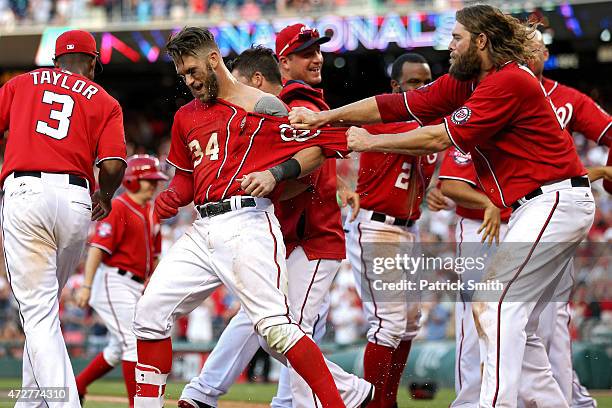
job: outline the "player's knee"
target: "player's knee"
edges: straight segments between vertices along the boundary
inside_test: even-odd
[[[136,337],[140,339],[151,340],[156,340],[166,338],[169,336],[172,325],[165,316],[161,315],[159,305],[154,300],[152,296],[147,296],[146,292],[137,303],[132,326],[132,330]]]
[[[368,341],[384,346],[393,348],[397,348],[402,340],[406,340],[404,337],[406,333],[405,329],[401,325],[393,324],[392,325],[372,327],[368,330]]]
[[[120,347],[115,347],[112,345],[108,345],[110,346],[105,347],[103,351],[103,355],[104,359],[110,366],[114,367],[121,362],[122,358],[122,351]]]
[[[272,350],[282,354],[286,353],[293,346],[305,335],[296,324],[285,323],[281,324],[267,324],[264,320],[257,325],[257,331],[264,339],[270,348]]]

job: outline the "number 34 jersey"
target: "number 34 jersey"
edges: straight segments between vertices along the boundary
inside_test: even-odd
[[[245,195],[240,187],[242,178],[250,173],[266,170],[287,160],[300,150],[313,146],[320,146],[327,157],[347,154],[345,128],[328,128],[324,130],[298,131],[289,126],[287,118],[280,118],[246,111],[240,107],[218,98],[214,103],[203,103],[196,99],[180,108],[175,115],[172,131],[171,147],[167,160],[170,164],[183,171],[193,172],[195,204],[218,201],[232,196]]]
[[[0,88],[0,136],[8,129],[8,138],[6,144],[5,161],[0,178],[0,188],[8,175],[15,171],[36,171],[73,174],[88,179],[90,186],[94,186],[93,164],[110,158],[125,160],[126,150],[121,107],[101,86],[82,76],[58,69],[39,69],[15,77]]]

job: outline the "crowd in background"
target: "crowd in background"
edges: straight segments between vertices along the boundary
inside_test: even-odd
[[[609,252],[602,255],[583,253],[578,256],[576,267],[576,282],[572,303],[571,333],[574,340],[591,340],[612,335],[612,297],[609,292],[612,269]],[[350,266],[345,260],[330,292],[331,309],[329,313],[326,340],[341,345],[348,345],[364,340],[366,326]],[[74,295],[82,283],[82,264],[80,270],[70,278],[62,294],[60,312],[65,339],[73,355],[85,355],[100,349],[107,342],[107,333],[99,318],[92,311],[77,308]],[[180,341],[207,343],[215,340],[239,307],[237,300],[221,286],[216,292],[192,313],[175,325],[174,338]],[[154,153],[164,161],[169,149],[169,140],[167,136],[157,139],[162,134],[167,135],[167,124],[147,120],[145,115],[126,112],[126,131],[131,140],[128,145],[129,153]],[[435,298],[430,298],[423,304],[422,329],[418,338],[429,340],[449,339],[453,337],[454,323],[454,297],[450,294],[439,293]],[[3,271],[0,275],[0,357],[7,354],[19,358],[22,352],[21,342],[23,337],[18,319],[17,305],[12,297],[6,276]],[[429,212],[423,205],[423,214],[419,222],[421,241],[426,242],[447,242],[449,252],[453,251],[455,215],[453,211]],[[598,183],[593,186],[598,208],[594,224],[589,236],[590,243],[602,243],[580,251],[592,251],[608,248],[612,241],[612,197],[605,192]],[[195,212],[192,207],[186,207],[174,218],[164,223],[162,228],[164,252],[190,226],[195,216]],[[586,165],[604,164],[607,151],[588,142],[578,135],[575,140],[581,156]],[[339,168],[341,173],[350,173],[356,169],[358,157],[343,161]],[[438,271],[440,281],[451,278],[453,271]],[[144,147],[158,140],[156,152]],[[165,170],[171,174],[172,168],[166,165]]]
[[[169,20],[180,21],[186,18],[206,17],[212,19],[239,19],[256,20],[263,15],[270,14],[279,15],[318,11],[322,12],[349,5],[353,7],[368,4],[375,6],[379,3],[406,4],[411,1],[391,0],[361,0],[357,1],[341,0],[0,0],[0,26],[40,24],[69,25],[83,20],[107,23],[112,22],[134,22],[145,23],[153,21]],[[432,3],[429,1],[422,1],[419,3]]]

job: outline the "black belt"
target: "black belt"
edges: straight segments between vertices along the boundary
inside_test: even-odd
[[[143,284],[144,284],[144,279],[139,277],[134,274],[130,272],[131,276],[130,279],[138,283]],[[127,271],[122,269],[118,269],[117,272],[119,275],[124,276],[129,272]]]
[[[395,218],[393,225],[407,227],[411,227],[415,224],[415,220],[409,219],[405,219]],[[387,215],[382,213],[377,212],[373,212],[371,218],[371,220],[381,222],[385,222],[387,218]]]
[[[572,187],[590,187],[590,183],[587,176],[577,176],[570,179]],[[537,188],[523,197],[522,199],[528,201],[538,196],[543,194],[542,188]],[[516,210],[522,205],[518,200],[510,206],[515,210]]]
[[[196,207],[196,209],[202,217],[212,217],[226,213],[232,211],[231,204],[231,200],[228,199],[223,201],[204,204]],[[254,198],[250,197],[241,197],[240,201],[242,208],[247,207],[256,207],[256,202]]]
[[[69,173],[69,184],[79,186],[84,188],[88,188],[87,180],[81,177]],[[22,177],[33,177],[42,178],[42,172],[38,171],[15,171],[13,174],[15,178]]]

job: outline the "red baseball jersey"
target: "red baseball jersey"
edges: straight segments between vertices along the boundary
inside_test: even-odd
[[[298,246],[302,247],[308,259],[345,259],[345,236],[342,228],[341,213],[336,197],[337,184],[336,167],[336,161],[333,159],[325,161],[322,166],[303,180],[313,187],[291,199],[278,202],[276,206],[276,213],[280,223],[287,249],[287,257]],[[329,106],[325,102],[322,90],[314,88],[300,81],[288,81],[279,95],[280,99],[291,107],[306,107],[314,111],[328,110]]]
[[[182,170],[193,173],[194,181],[194,201],[196,205],[219,201],[232,196],[243,195],[239,180],[247,174],[268,169],[285,161],[304,148],[317,145],[341,155],[348,154],[346,142],[345,129],[332,129],[309,131],[298,131],[289,126],[287,118],[280,118],[246,111],[240,107],[220,99],[215,102],[205,104],[195,99],[179,109],[175,115],[171,138],[171,146],[167,161],[172,165]]]
[[[145,279],[153,272],[155,259],[160,255],[162,245],[160,222],[153,210],[153,206],[147,203],[143,206],[136,203],[125,193],[113,199],[112,204],[112,209],[108,217],[103,220],[97,222],[94,234],[90,240],[90,245],[101,249],[104,253],[103,262],[110,266],[126,270],[144,279]]]
[[[551,99],[556,109],[557,116],[566,129],[571,132],[578,132],[582,134],[588,139],[602,145],[610,147],[612,144],[612,133],[610,130],[612,126],[612,117],[607,113],[596,103],[591,98],[575,89],[558,83],[547,78],[542,78],[542,84],[546,93]]]
[[[454,147],[450,147],[447,151],[442,163],[439,174],[439,179],[459,180],[469,184],[473,188],[481,192],[484,192],[480,187],[474,165],[472,161],[471,154],[463,154]],[[457,204],[456,209],[456,214],[461,217],[477,220],[484,220],[484,210],[474,209],[463,207]],[[501,221],[508,222],[512,211],[510,208],[501,208]]]
[[[389,153],[363,152],[360,156],[357,187],[356,191],[360,196],[361,207],[398,218],[417,220],[421,214],[420,207],[427,187],[435,170],[438,154],[436,153],[426,156],[415,156]],[[418,123],[414,121],[363,126],[372,134],[393,134],[406,132],[418,128]]]
[[[447,74],[430,84],[413,91],[402,94],[381,95],[376,97],[383,121],[396,121],[414,118],[421,123],[430,123],[442,117],[453,146],[464,154],[471,153],[479,179],[484,191],[494,204],[500,207],[507,207],[543,184],[586,174],[586,170],[581,163],[570,135],[560,124],[551,101],[547,98],[541,85],[529,69],[511,61],[497,70],[492,70],[476,85],[470,81],[458,81]]]
[[[0,89],[0,135],[8,129],[9,135],[6,145],[5,160],[0,177],[0,187],[6,177],[15,171],[36,171],[73,174],[87,179],[92,189],[94,185],[93,164],[108,159],[126,159],[126,149],[121,106],[99,85],[82,76],[65,71],[45,68],[32,71],[13,78]]]

